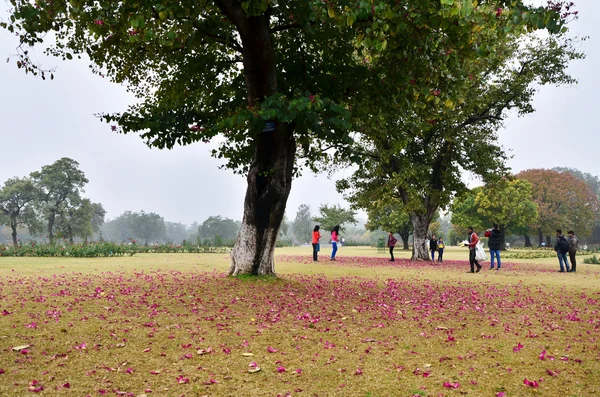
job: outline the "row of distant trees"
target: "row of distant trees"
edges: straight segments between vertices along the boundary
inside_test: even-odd
[[[6,181],[0,190],[0,222],[10,228],[11,235],[13,244],[18,245],[18,233],[19,229],[27,228],[29,235],[45,235],[52,243],[56,236],[72,241],[77,237],[87,240],[93,236],[99,229],[104,220],[105,211],[101,204],[93,202],[89,199],[82,196],[83,188],[88,181],[77,162],[69,158],[63,158],[50,165],[43,166],[41,170],[33,172],[27,177],[15,177]]]

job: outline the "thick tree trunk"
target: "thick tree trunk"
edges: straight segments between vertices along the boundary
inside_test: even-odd
[[[541,228],[538,228],[538,233],[539,247],[541,247],[544,240],[543,241],[543,236]]]
[[[402,230],[397,232],[398,234],[401,238],[403,242],[403,248],[404,250],[408,250],[409,248],[409,244],[410,230]]]
[[[413,248],[411,260],[425,260],[430,261],[431,259],[429,249],[428,229],[432,218],[432,216],[420,214],[411,214],[411,219],[413,227]]]
[[[402,236],[401,234],[401,238],[403,242],[403,250],[408,250],[409,248],[409,236]]]
[[[546,236],[546,246],[548,247],[552,247],[552,241],[550,236]]]
[[[532,245],[531,240],[529,235],[524,235],[525,243],[525,247],[528,248],[532,248]]]
[[[243,274],[258,275],[274,275],[274,249],[291,187],[295,155],[294,126],[272,120],[276,124],[272,130],[258,131],[249,131],[253,135],[254,154],[247,178],[248,183],[244,205],[244,214],[240,231],[231,254],[231,264],[229,274],[234,276]],[[248,103],[250,107],[258,106],[264,99],[277,93],[277,75],[274,46],[270,30],[268,14],[254,17],[248,17],[237,1],[221,0],[217,3],[225,15],[236,25],[242,41],[242,52]]]

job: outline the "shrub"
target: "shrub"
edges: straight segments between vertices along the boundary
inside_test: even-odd
[[[593,255],[593,256],[589,258],[585,258],[584,261],[585,264],[600,264],[600,259],[597,259],[599,258],[595,256],[597,255]]]

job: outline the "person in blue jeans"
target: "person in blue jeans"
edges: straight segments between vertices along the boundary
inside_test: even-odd
[[[561,229],[556,229],[556,243],[554,249],[557,253],[559,261],[560,268],[559,272],[565,272],[566,267],[566,272],[570,272],[570,268],[569,263],[567,256],[569,249],[570,245],[568,240],[564,236]]]
[[[500,250],[502,247],[503,233],[495,222],[492,229],[488,229],[483,236],[488,237],[488,245],[490,252],[491,263],[490,264],[490,270],[493,270],[495,265],[495,258],[497,262],[497,270],[500,270],[501,267]]]

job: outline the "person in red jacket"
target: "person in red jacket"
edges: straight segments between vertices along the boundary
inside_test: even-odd
[[[479,241],[479,239],[472,226],[469,226],[468,229],[469,232],[468,237],[468,242],[467,246],[469,247],[469,254],[470,272],[468,273],[473,273],[478,272],[483,268],[476,259],[476,250],[475,248]],[[475,271],[475,265],[478,268]]]
[[[391,258],[389,261],[395,261],[393,253],[394,248],[397,241],[398,240],[394,237],[392,232],[389,232],[388,235],[388,239],[387,246],[389,247],[389,251]]]
[[[313,257],[313,261],[318,261],[318,253],[320,250],[320,245],[319,241],[321,237],[320,231],[320,226],[316,225],[313,230],[312,237]]]

